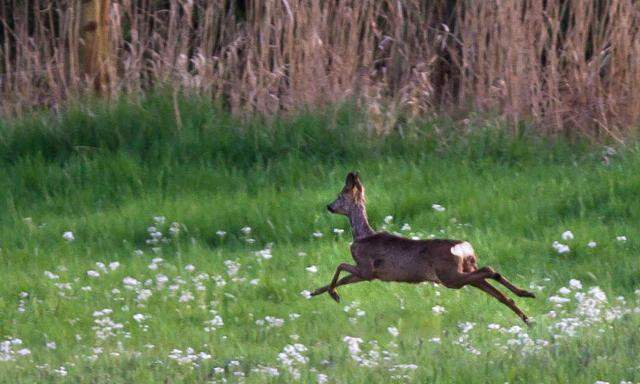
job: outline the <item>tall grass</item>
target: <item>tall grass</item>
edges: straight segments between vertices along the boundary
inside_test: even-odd
[[[512,122],[534,122],[538,132],[545,135],[567,134],[620,141],[637,130],[640,113],[640,8],[634,0],[430,1],[333,1],[277,0],[255,1],[137,1],[115,0],[110,2],[108,51],[97,75],[103,77],[98,90],[109,95],[138,94],[161,84],[208,96],[238,114],[253,112],[272,114],[355,99],[368,115],[368,128],[386,134],[405,119],[442,112],[455,112],[457,117],[471,111],[496,113]],[[61,0],[24,2],[13,0],[0,7],[0,113],[5,116],[21,115],[37,106],[59,107],[68,100],[93,94],[96,80],[83,71],[80,55],[84,43],[80,19],[80,1]],[[516,133],[520,124],[511,124],[509,129]]]

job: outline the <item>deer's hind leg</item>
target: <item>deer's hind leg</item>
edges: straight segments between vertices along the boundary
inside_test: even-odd
[[[506,279],[501,273],[495,272],[493,275],[488,277],[495,280],[507,288],[512,292],[520,297],[524,297],[535,298],[535,294],[529,291],[520,288],[516,286]],[[463,272],[469,272],[476,271],[477,269],[476,260],[474,256],[470,258],[466,258],[463,262]],[[490,267],[485,267],[481,269],[486,269],[488,268],[492,270]]]
[[[478,281],[483,281],[484,279],[492,277],[495,273],[492,268],[487,267],[486,267],[470,272],[462,272],[457,269],[448,269],[444,268],[440,270],[436,270],[436,274],[438,278],[446,288],[458,289],[466,285],[472,284]]]
[[[477,288],[478,288],[495,298],[508,307],[514,312],[528,325],[530,324],[527,316],[520,309],[511,298],[509,298],[490,284],[490,283],[484,280],[480,280],[470,284]]]
[[[503,276],[499,273],[496,272],[491,278],[497,281],[519,297],[526,297],[535,298],[535,294],[529,291],[520,288],[514,285],[510,282]]]

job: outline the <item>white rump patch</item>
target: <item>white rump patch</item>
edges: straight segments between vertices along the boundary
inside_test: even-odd
[[[456,245],[451,248],[451,253],[457,256],[461,257],[474,256],[475,254],[474,250],[473,248],[469,242],[463,242]]]

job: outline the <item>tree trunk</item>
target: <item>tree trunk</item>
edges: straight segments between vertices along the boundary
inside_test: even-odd
[[[80,25],[83,44],[81,50],[82,69],[84,76],[88,79],[88,83],[93,83],[94,90],[99,94],[104,94],[108,85],[108,72],[109,50],[108,32],[109,26],[109,10],[110,0],[82,0],[81,17],[81,23]]]

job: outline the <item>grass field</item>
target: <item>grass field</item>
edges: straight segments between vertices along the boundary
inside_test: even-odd
[[[506,138],[489,126],[465,129],[465,135],[441,134],[454,126],[445,122],[424,123],[383,138],[370,137],[361,130],[361,120],[347,108],[273,121],[237,121],[196,101],[181,102],[182,129],[176,129],[170,98],[153,97],[138,104],[80,108],[55,118],[40,118],[0,124],[0,382],[176,383],[181,382],[294,382],[551,383],[640,382],[640,272],[639,268],[640,154],[636,147],[620,148],[604,166],[600,147],[537,140],[528,137]],[[504,306],[474,288],[451,290],[429,284],[361,283],[339,289],[343,302],[337,305],[326,295],[307,300],[303,293],[328,283],[339,262],[352,262],[348,249],[351,237],[346,218],[330,215],[324,208],[341,190],[347,171],[358,170],[366,187],[371,225],[411,236],[467,239],[474,244],[481,265],[490,265],[519,285],[535,290],[539,298],[515,300],[535,322],[529,330]]]

